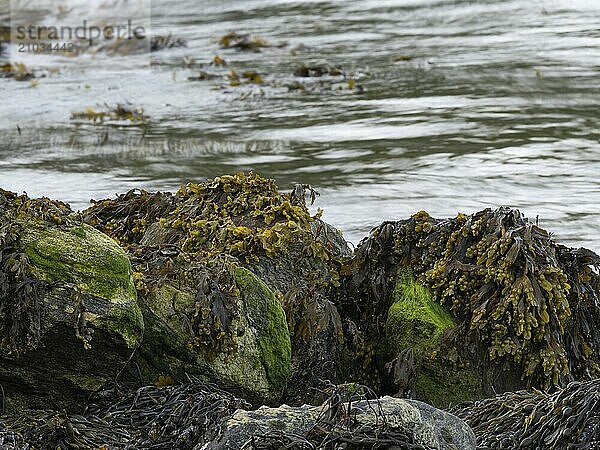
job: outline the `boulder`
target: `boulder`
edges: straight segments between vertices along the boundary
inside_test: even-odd
[[[386,380],[393,382],[394,388],[390,385],[384,386],[385,390],[398,390],[397,396],[413,396],[438,407],[442,408],[474,398],[483,398],[483,376],[477,368],[471,367],[465,362],[459,367],[446,361],[444,347],[456,325],[456,321],[445,307],[436,302],[428,288],[408,274],[402,273],[397,277],[397,281],[392,293],[392,304],[388,310],[383,340],[378,349],[378,356],[381,372],[391,374]]]
[[[231,340],[223,344],[223,351],[213,352],[195,337],[197,330],[187,318],[195,312],[201,287],[194,283],[183,282],[176,286],[172,281],[150,287],[144,294],[144,315],[147,326],[146,335],[135,359],[144,369],[144,374],[152,378],[162,375],[171,375],[178,379],[185,379],[186,374],[197,375],[226,387],[248,399],[260,403],[273,403],[281,397],[291,370],[291,343],[284,312],[280,303],[266,284],[244,267],[232,267],[234,283],[240,294],[226,298],[228,303],[221,305],[232,313],[228,328],[235,331],[228,336]]]
[[[384,223],[372,230],[370,236],[362,241],[351,258],[343,267],[338,303],[346,321],[353,325],[355,358],[354,365],[373,378],[362,381],[387,393],[395,393],[400,390],[411,391],[419,398],[443,407],[453,403],[531,387],[546,388],[564,386],[574,380],[589,380],[600,376],[600,335],[594,332],[600,325],[600,257],[590,250],[569,248],[556,243],[551,234],[523,216],[519,211],[504,207],[446,219],[434,219],[422,210],[406,220]],[[408,284],[404,278],[408,275],[413,278]]]
[[[223,431],[220,437],[212,442],[196,449],[226,450],[241,449],[244,444],[253,440],[266,445],[260,448],[284,448],[281,444],[293,442],[299,443],[312,442],[316,444],[319,440],[319,432],[329,436],[329,442],[348,443],[354,439],[358,442],[368,442],[375,448],[423,448],[429,450],[476,450],[476,441],[473,432],[462,420],[448,413],[421,402],[390,397],[384,397],[377,400],[366,400],[340,405],[340,410],[347,412],[334,427],[327,425],[332,423],[323,420],[326,415],[331,420],[327,405],[294,407],[283,405],[277,408],[262,407],[254,411],[239,410],[226,422],[222,425]],[[407,446],[408,444],[417,445],[422,447]],[[267,442],[273,446],[266,446]]]
[[[141,341],[144,327],[141,311],[138,306],[130,262],[125,252],[110,238],[76,219],[64,205],[58,205],[46,199],[33,200],[0,190],[0,263],[0,341],[0,381],[4,390],[8,410],[52,407],[57,409],[78,410],[89,395],[121,372]],[[36,215],[36,211],[53,211],[53,218]]]
[[[194,373],[204,372],[207,379],[230,386],[235,368],[231,361],[249,362],[249,355],[256,355],[259,331],[236,337],[239,328],[256,321],[245,311],[241,286],[238,268],[244,268],[254,274],[243,277],[267,285],[259,290],[269,297],[273,295],[284,310],[287,330],[279,330],[282,344],[291,339],[292,355],[292,371],[287,381],[258,381],[257,374],[238,372],[243,377],[233,384],[243,388],[235,392],[261,402],[272,402],[283,385],[288,384],[283,398],[291,402],[306,401],[317,381],[327,379],[337,382],[339,369],[337,355],[343,344],[341,318],[330,296],[337,283],[340,258],[351,254],[339,232],[308,212],[304,197],[306,186],[298,185],[291,194],[281,194],[272,180],[250,173],[222,176],[201,184],[187,184],[175,194],[131,191],[114,199],[98,201],[83,213],[85,221],[120,242],[134,261],[138,291],[145,311],[152,315],[145,319],[150,331],[139,355],[152,356],[145,350],[159,348],[157,341],[164,342],[166,335],[157,340],[149,337],[170,329],[169,355],[182,354],[176,358],[153,358],[152,364],[138,363],[148,369],[147,376],[171,375],[177,378],[200,360],[193,354],[175,350],[172,346],[201,354],[202,365]],[[280,346],[276,366],[285,361],[288,350]],[[253,357],[251,367],[267,375],[266,369],[256,366],[257,359]],[[173,311],[173,298],[179,310]],[[218,311],[225,315],[217,320]],[[263,309],[258,316],[267,314]]]

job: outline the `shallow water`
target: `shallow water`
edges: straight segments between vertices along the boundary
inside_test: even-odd
[[[462,1],[391,0],[308,2],[265,0],[241,1],[155,1],[152,6],[153,31],[187,39],[187,47],[152,53],[152,67],[145,66],[147,55],[122,57],[101,52],[73,57],[23,55],[19,60],[47,75],[36,84],[0,78],[0,187],[65,200],[75,208],[84,208],[90,198],[101,198],[136,187],[174,191],[180,184],[249,168],[276,180],[283,191],[298,182],[312,184],[321,194],[316,206],[324,207],[326,220],[343,230],[347,238],[356,243],[382,220],[404,218],[423,208],[438,217],[503,205],[515,206],[547,228],[563,243],[600,250],[597,237],[600,224],[600,2],[593,0],[552,1],[512,0]],[[145,124],[95,124],[70,119],[72,112],[129,102],[150,117]],[[267,48],[258,53],[219,49],[217,39],[231,30],[261,36],[274,45],[287,41],[287,46]],[[316,61],[342,66],[346,75],[304,79],[292,75],[302,63]],[[230,87],[226,74],[231,69],[260,71],[265,84]],[[78,0],[62,1],[72,19],[93,15]],[[206,66],[217,53],[230,64],[226,69]],[[218,75],[214,80],[188,81],[202,70]],[[66,11],[51,7],[42,21],[51,21]],[[305,84],[305,92],[287,89],[294,80]],[[349,79],[357,80],[354,89],[349,89]]]

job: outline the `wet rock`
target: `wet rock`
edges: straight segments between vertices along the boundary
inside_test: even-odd
[[[271,290],[258,278],[244,267],[234,267],[233,278],[239,294],[227,298],[226,302],[218,306],[231,312],[231,322],[225,325],[233,331],[220,352],[211,352],[195,333],[197,333],[188,317],[197,309],[198,299],[204,295],[202,284],[181,282],[177,285],[169,282],[149,288],[143,297],[147,332],[136,359],[144,369],[145,375],[155,378],[161,374],[174,374],[181,380],[188,374],[199,375],[241,394],[246,398],[259,403],[273,403],[280,398],[291,371],[291,359],[290,338],[283,309]],[[213,331],[204,327],[203,332],[208,334]],[[208,308],[200,314],[210,315]],[[219,291],[208,291],[209,296]],[[223,342],[226,337],[218,335]]]
[[[0,190],[0,286],[0,360],[0,382],[3,386],[8,410],[51,407],[77,410],[88,395],[119,374],[139,344],[143,333],[143,320],[137,301],[130,262],[125,252],[110,238],[76,219],[65,205],[42,199],[32,199]]]
[[[474,399],[533,386],[541,387],[562,386],[573,380],[587,380],[599,376],[600,335],[591,331],[600,325],[600,278],[597,274],[600,257],[589,250],[568,248],[556,243],[549,233],[510,208],[500,208],[496,210],[487,209],[469,216],[461,214],[449,219],[434,219],[422,210],[409,219],[381,224],[359,245],[352,258],[342,269],[339,305],[350,326],[347,335],[354,337],[355,366],[360,379],[387,392],[395,392],[394,373],[412,375],[407,364],[412,356],[404,350],[412,348],[415,368],[413,380],[417,397],[444,406],[455,401]],[[444,307],[454,322],[440,320],[441,316],[421,301],[417,323],[411,316],[411,311],[398,304],[398,289],[406,272],[428,290],[435,305]],[[387,346],[388,354],[374,352],[382,343]],[[386,367],[391,358],[399,359]],[[435,345],[431,339],[440,338]]]
[[[413,396],[441,408],[470,399],[483,397],[482,375],[480,371],[467,365],[457,367],[445,360],[444,346],[448,336],[456,328],[456,321],[444,307],[436,303],[429,289],[407,274],[400,274],[392,294],[393,302],[388,311],[385,326],[385,336],[378,350],[380,370],[389,374],[386,390],[398,389],[397,396],[402,397]],[[385,368],[380,367],[385,363]]]
[[[281,376],[276,381],[267,381],[269,370],[256,366],[257,343],[260,333],[254,322],[259,323],[280,305],[285,312],[286,324],[275,333],[282,346],[290,336],[292,347],[292,372],[287,384],[287,394],[298,399],[312,392],[315,380],[337,380],[336,353],[341,342],[341,322],[336,307],[327,297],[337,283],[339,258],[349,252],[347,245],[335,230],[309,214],[305,203],[303,186],[288,195],[279,193],[273,181],[251,173],[247,175],[222,176],[203,184],[188,184],[175,195],[132,191],[114,200],[103,200],[84,212],[86,221],[120,242],[128,251],[135,265],[138,292],[147,312],[152,313],[146,320],[151,335],[162,336],[164,330],[171,330],[169,339],[176,339],[175,344],[164,344],[173,350],[173,345],[183,350],[162,352],[170,355],[181,354],[165,366],[157,356],[149,366],[165,372],[189,371],[195,359],[186,349],[201,355],[206,365],[193,373],[206,372],[207,379],[240,387],[239,393],[258,402],[273,402],[285,383]],[[261,290],[263,301],[260,311],[248,311],[244,298],[244,284],[240,278],[241,273]],[[267,352],[277,356],[277,362],[268,362],[277,367],[290,357],[287,348],[269,346]],[[234,370],[237,357],[241,369],[243,360],[253,371]],[[145,349],[159,348],[157,341],[143,347],[139,355],[147,357]]]
[[[330,435],[330,442],[336,442],[336,438],[344,436],[343,441],[347,443],[361,437],[363,441],[389,448],[395,444],[400,448],[419,448],[445,450],[476,450],[476,441],[472,431],[463,421],[452,415],[417,401],[385,397],[378,400],[364,400],[340,406],[348,412],[347,418],[352,417],[352,421],[340,421],[334,431]],[[292,407],[284,405],[278,408],[262,407],[255,411],[238,410],[223,426],[224,432],[219,439],[203,448],[215,450],[238,449],[253,440],[260,443],[271,442],[272,447],[262,447],[252,446],[248,448],[278,448],[276,442],[289,442],[294,438],[298,443],[310,441],[310,434],[322,429],[323,412],[327,410],[327,406],[312,406]]]

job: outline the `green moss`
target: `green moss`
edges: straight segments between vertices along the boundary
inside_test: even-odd
[[[95,322],[96,327],[101,324],[106,328],[120,335],[124,340],[130,349],[136,348],[140,343],[144,333],[144,319],[142,313],[137,304],[133,304],[128,307],[118,308],[112,309],[107,317],[99,317]]]
[[[262,363],[265,368],[269,381],[277,388],[283,387],[291,373],[291,343],[285,315],[281,305],[266,284],[247,269],[237,268],[235,272],[235,278],[241,292],[242,297],[247,308],[253,311],[247,316],[256,318],[264,322],[257,327],[259,331],[258,342],[260,350]]]
[[[387,336],[393,336],[394,345],[399,349],[411,347],[416,351],[423,351],[437,343],[443,332],[455,326],[454,319],[442,306],[435,302],[429,289],[411,277],[402,274],[393,292],[394,302],[388,312],[386,331]]]
[[[108,237],[87,225],[83,225],[66,230],[54,228],[47,228],[29,223],[20,238],[20,245],[29,258],[37,276],[49,282],[59,281],[73,283],[77,285],[81,292],[101,298],[110,299],[135,296],[131,267],[128,257],[122,249]]]
[[[479,370],[473,367],[463,367],[459,368],[450,362],[442,362],[438,359],[434,358],[421,363],[419,374],[415,383],[416,397],[439,408],[445,408],[463,402],[485,397],[482,381],[482,376]]]
[[[414,387],[417,398],[438,407],[444,407],[464,401],[483,397],[482,380],[479,371],[472,367],[458,367],[455,363],[446,360],[440,350],[440,339],[444,332],[455,326],[455,321],[448,311],[436,302],[430,290],[407,274],[401,274],[393,293],[394,302],[389,310],[386,325],[387,357],[393,357],[406,348],[413,348],[417,372]]]
[[[100,326],[121,335],[130,349],[137,347],[143,333],[143,318],[136,301],[137,295],[133,281],[131,266],[127,255],[118,245],[107,236],[84,224],[66,229],[50,228],[41,224],[28,223],[20,238],[20,245],[29,258],[34,276],[49,282],[73,283],[81,293],[109,301],[116,307],[107,309],[106,314],[89,319],[96,326]]]

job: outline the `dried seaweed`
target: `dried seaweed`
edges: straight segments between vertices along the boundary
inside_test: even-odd
[[[26,411],[17,416],[3,418],[9,432],[0,432],[0,439],[21,436],[23,441],[36,448],[57,448],[132,449],[156,450],[165,448],[188,450],[218,434],[221,425],[236,409],[248,406],[244,401],[209,384],[191,378],[187,384],[165,387],[147,386],[134,390],[125,385],[115,385],[97,393],[82,415],[71,415],[50,411]]]
[[[591,267],[599,267],[600,257],[588,250],[568,249],[555,243],[550,234],[525,218],[516,210],[501,208],[495,210],[487,209],[470,216],[460,214],[455,218],[444,220],[433,219],[423,211],[406,220],[384,223],[372,231],[371,235],[360,244],[353,259],[342,269],[346,309],[353,321],[361,326],[371,342],[376,342],[381,335],[391,299],[391,293],[399,270],[411,270],[435,295],[437,301],[449,307],[459,322],[458,330],[454,333],[453,352],[482,363],[490,361],[507,366],[516,364],[528,382],[542,386],[563,385],[575,378],[584,379],[599,375],[599,337],[590,331],[600,323],[598,277]]]
[[[573,449],[590,450],[600,448],[600,379],[586,382],[572,382],[567,387],[548,393],[535,390],[507,393],[500,396],[471,403],[461,404],[453,408],[451,412],[466,421],[473,430],[477,438],[478,448],[482,450],[518,449],[538,449],[569,450]]]

